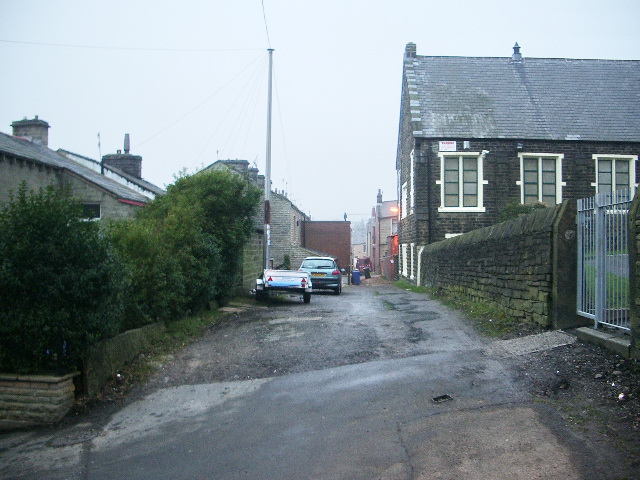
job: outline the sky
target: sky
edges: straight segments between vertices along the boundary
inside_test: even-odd
[[[304,0],[115,0],[96,2],[69,0],[0,0],[0,131],[11,134],[11,122],[37,116],[50,124],[48,147],[65,149],[94,159],[123,149],[125,132],[131,136],[131,153],[143,156],[142,177],[163,188],[174,182],[177,175],[193,173],[219,159],[245,159],[264,173],[267,148],[268,49],[273,48],[273,75],[271,161],[272,188],[285,192],[296,205],[314,220],[348,220],[358,222],[369,218],[379,188],[385,201],[397,199],[395,162],[401,98],[404,45],[415,42],[418,55],[508,57],[517,41],[524,57],[640,60],[640,0],[398,0],[394,1],[326,0],[313,2]]]

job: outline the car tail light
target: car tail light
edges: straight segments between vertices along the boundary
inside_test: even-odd
[[[305,286],[307,282],[306,278],[302,278],[301,282],[302,286]]]
[[[340,273],[340,271],[338,270],[334,270],[332,273],[332,275],[339,275]]]
[[[272,282],[273,281],[271,275],[267,280],[268,282]]]

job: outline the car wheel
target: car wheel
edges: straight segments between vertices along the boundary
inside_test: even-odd
[[[304,303],[310,303],[311,297],[311,293],[305,293],[307,292],[303,293],[303,299]]]

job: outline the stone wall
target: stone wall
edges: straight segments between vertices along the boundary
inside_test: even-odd
[[[635,358],[640,358],[640,198],[637,193],[629,213],[629,268],[630,290],[630,302],[631,356]]]
[[[560,328],[583,325],[586,321],[575,314],[575,269],[570,263],[575,261],[576,242],[575,227],[575,202],[568,201],[555,207],[540,210],[525,216],[425,246],[421,259],[422,284],[453,294],[496,305],[511,317],[549,327]]]
[[[84,393],[93,396],[128,362],[133,360],[153,343],[165,329],[164,323],[155,323],[141,328],[130,330],[99,343],[91,349],[84,364],[83,375]]]
[[[256,279],[261,276],[264,266],[264,235],[262,230],[256,230],[245,245],[243,252],[241,278],[242,276],[242,293],[245,294],[255,288]]]
[[[51,424],[59,421],[68,413],[75,401],[73,378],[79,374],[75,373],[63,376],[19,375],[0,374],[0,430],[19,428],[30,426]]]

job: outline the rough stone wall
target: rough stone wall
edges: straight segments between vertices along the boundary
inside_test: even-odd
[[[264,266],[264,235],[262,230],[254,232],[245,246],[243,251],[242,268],[242,288],[244,294],[255,288],[255,281],[262,273]]]
[[[89,183],[71,175],[65,175],[63,181],[65,186],[70,186],[73,197],[84,203],[99,203],[101,208],[101,219],[118,220],[132,218],[137,210],[143,207],[120,202],[113,196],[109,194]]]
[[[272,191],[270,204],[271,206],[271,244],[270,253],[275,267],[284,263],[284,257],[290,247],[295,246],[299,247],[303,246],[303,230],[305,221],[310,219],[286,197]]]
[[[554,325],[552,302],[554,263],[553,252],[553,241],[554,223],[563,205],[537,211],[532,214],[425,246],[421,266],[424,284],[452,294],[462,295],[472,299],[495,304],[511,317],[546,326]]]
[[[62,186],[62,178],[63,174],[61,170],[27,161],[17,159],[0,154],[0,207],[9,202],[11,194],[16,194],[22,182],[26,182],[27,188],[30,190],[36,191],[51,185],[58,187]]]
[[[71,374],[59,377],[49,376],[27,375],[23,376],[17,375],[0,374],[0,430],[18,428],[34,425],[52,424],[59,421],[68,413],[74,402],[74,393],[75,389],[73,379],[77,374]]]

